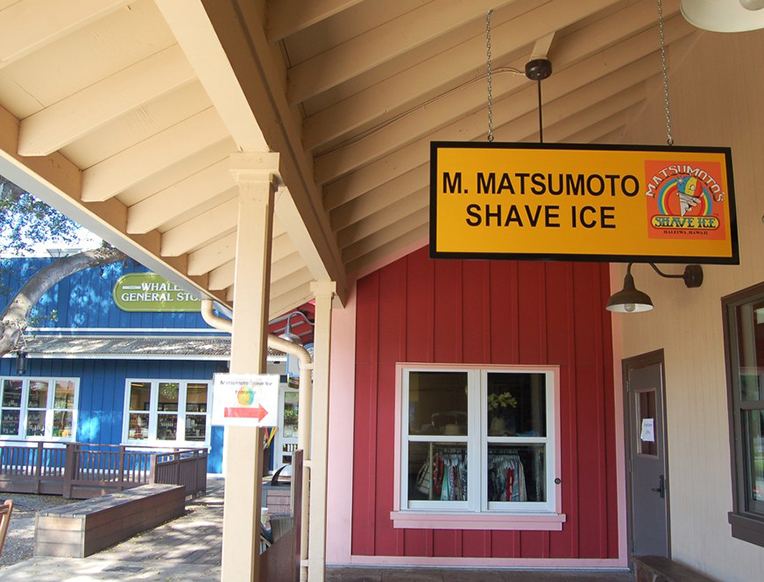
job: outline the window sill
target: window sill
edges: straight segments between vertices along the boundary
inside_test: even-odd
[[[730,512],[728,515],[728,520],[731,526],[731,534],[733,538],[739,539],[759,546],[764,547],[764,520],[762,520]]]
[[[430,513],[410,511],[394,511],[390,514],[395,528],[410,529],[443,529],[466,530],[521,530],[544,531],[561,531],[566,520],[566,514],[548,513],[498,514],[478,514],[470,512],[436,513]]]

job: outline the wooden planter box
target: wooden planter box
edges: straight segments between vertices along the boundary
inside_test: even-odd
[[[36,513],[34,556],[86,557],[139,533],[182,515],[185,510],[185,487],[176,485],[146,485],[136,488]]]

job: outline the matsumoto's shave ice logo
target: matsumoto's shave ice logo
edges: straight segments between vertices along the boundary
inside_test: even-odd
[[[645,161],[648,232],[650,238],[719,240],[725,238],[724,205],[726,196],[722,188],[721,164],[714,162],[694,162],[690,164],[682,162]]]

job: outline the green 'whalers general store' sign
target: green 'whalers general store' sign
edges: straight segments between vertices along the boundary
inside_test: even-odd
[[[113,290],[113,297],[116,305],[124,311],[131,312],[194,312],[200,310],[200,299],[157,274],[151,273],[133,273],[122,276],[116,283]]]

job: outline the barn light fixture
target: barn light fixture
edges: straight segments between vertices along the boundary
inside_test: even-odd
[[[606,309],[612,312],[625,313],[631,313],[648,311],[654,308],[651,298],[645,293],[636,289],[631,271],[632,263],[628,263],[623,289],[613,294],[606,305]],[[701,266],[696,264],[686,266],[683,274],[670,274],[664,273],[654,264],[648,263],[659,276],[666,278],[682,278],[687,288],[696,288],[701,286],[703,281],[703,271]]]
[[[26,374],[27,370],[28,353],[24,350],[20,350],[16,352],[16,374],[21,376]]]
[[[699,28],[710,31],[731,33],[749,31],[764,28],[764,0],[681,0],[681,13],[689,23]]]
[[[308,325],[314,325],[303,312],[299,311],[292,311],[286,318],[286,322],[284,332],[279,337],[288,341],[298,344],[302,344],[302,339],[297,335],[291,332],[291,320],[294,316],[298,315],[302,317]]]

